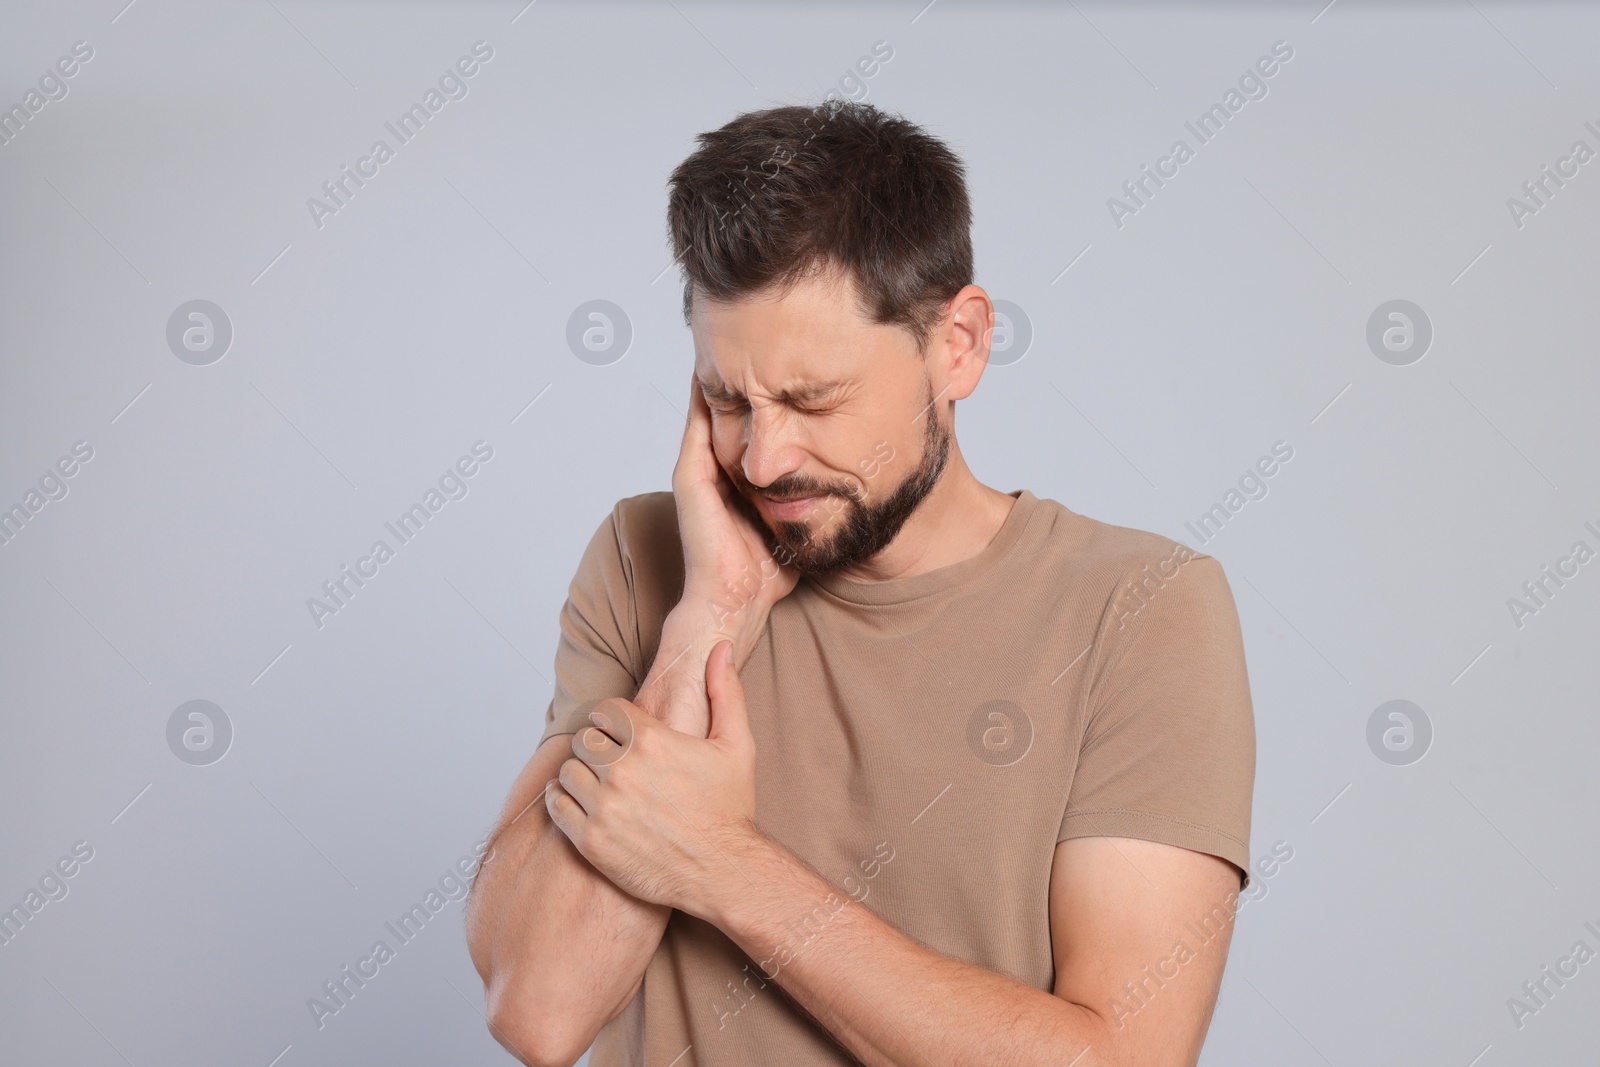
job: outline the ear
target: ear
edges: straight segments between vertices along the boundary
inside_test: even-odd
[[[949,320],[942,333],[944,340],[944,352],[939,355],[942,360],[946,388],[941,398],[954,402],[970,396],[975,390],[989,359],[994,326],[994,307],[986,291],[976,285],[967,285],[952,298],[948,312]],[[930,351],[929,358],[934,358],[936,353]]]

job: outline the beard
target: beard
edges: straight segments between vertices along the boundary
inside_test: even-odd
[[[929,386],[923,451],[918,464],[890,493],[875,501],[866,501],[863,484],[858,480],[840,486],[819,482],[796,475],[780,477],[763,490],[756,490],[737,468],[730,475],[735,484],[734,505],[761,532],[776,562],[807,575],[817,575],[864,563],[887,547],[938,482],[947,461],[951,433],[938,420]],[[838,500],[842,506],[824,519],[822,528],[815,536],[804,521],[779,521],[772,527],[750,499],[760,491],[781,498],[816,496]],[[823,506],[819,500],[812,515]]]

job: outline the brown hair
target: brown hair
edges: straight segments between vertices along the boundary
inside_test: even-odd
[[[699,148],[674,169],[669,180],[668,231],[685,276],[682,314],[689,323],[695,287],[712,300],[727,301],[774,288],[781,292],[812,272],[841,268],[854,283],[865,314],[875,323],[900,325],[911,333],[922,353],[949,299],[974,280],[970,208],[962,162],[946,145],[911,122],[861,101],[829,100],[815,106],[784,106],[742,114],[718,129],[698,135]]]

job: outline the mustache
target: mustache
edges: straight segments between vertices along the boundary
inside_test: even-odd
[[[738,490],[748,497],[762,496],[770,500],[781,502],[809,497],[840,496],[857,502],[864,497],[864,486],[858,481],[848,481],[841,486],[826,484],[800,478],[779,478],[764,488],[757,488],[744,477],[741,471],[735,470],[731,479]]]

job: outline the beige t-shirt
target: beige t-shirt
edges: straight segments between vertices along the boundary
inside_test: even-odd
[[[1021,489],[1001,529],[979,555],[904,579],[865,584],[835,573],[805,578],[771,612],[765,633],[741,673],[757,755],[757,822],[761,829],[895,928],[934,951],[1049,992],[1054,975],[1049,927],[1049,878],[1056,843],[1082,836],[1124,836],[1162,842],[1223,857],[1247,875],[1256,742],[1242,641],[1231,591],[1218,561],[1156,534],[1099,522]],[[599,1035],[591,1055],[592,1067],[850,1064],[856,1062],[716,927],[675,910],[634,1001]],[[673,495],[655,491],[621,500],[590,540],[561,611],[555,695],[547,712],[545,736],[572,732],[599,698],[634,695],[653,662],[665,617],[682,594],[684,572]]]

